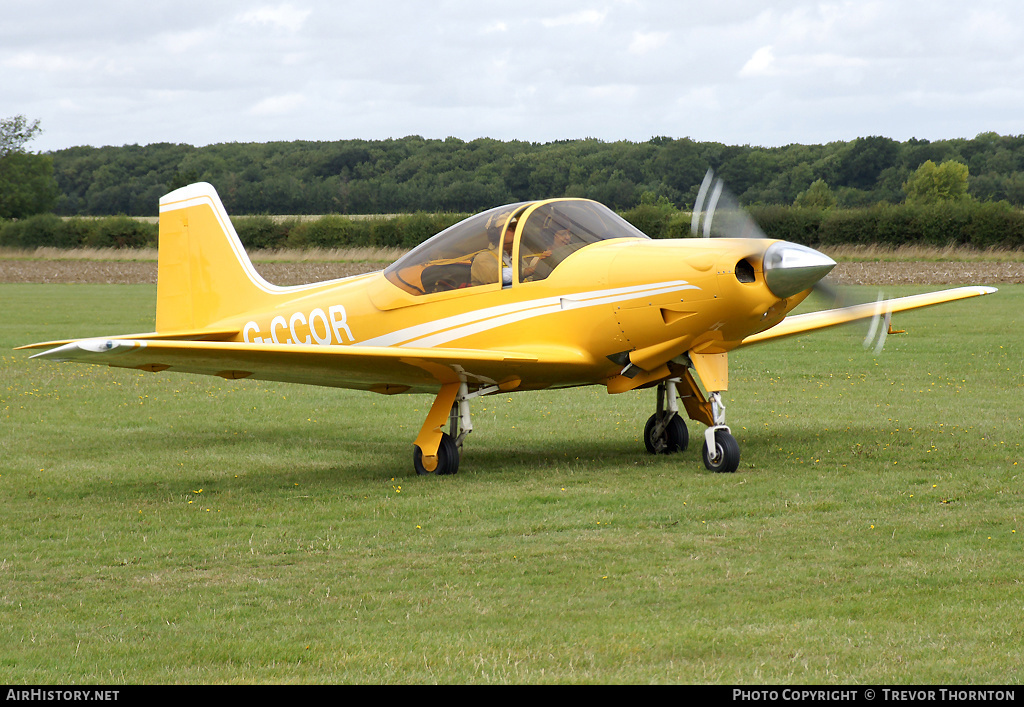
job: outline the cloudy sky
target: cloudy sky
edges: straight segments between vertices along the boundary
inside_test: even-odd
[[[89,0],[0,0],[0,118],[20,114],[40,119],[44,133],[28,146],[37,152],[72,147],[170,142],[200,145],[223,142],[400,138],[404,136],[516,139],[542,142],[576,138],[643,141],[657,135],[763,146],[826,142],[879,134],[896,139],[972,137],[981,131],[1024,134],[1024,4],[1016,0],[872,0],[815,2],[808,0],[591,0],[414,0]]]

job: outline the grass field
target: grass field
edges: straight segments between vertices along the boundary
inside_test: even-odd
[[[489,397],[474,402],[474,425],[458,476],[418,478],[412,473],[412,442],[431,399],[37,362],[11,347],[37,340],[151,330],[156,287],[145,285],[7,285],[0,286],[0,491],[4,499],[0,543],[0,681],[6,684],[331,682],[386,683],[1017,683],[1022,678],[1024,617],[1021,427],[1024,414],[1024,285],[1003,286],[996,295],[899,315],[894,324],[910,333],[890,339],[882,355],[866,354],[851,331],[833,331],[734,353],[727,417],[744,451],[738,474],[717,476],[704,470],[697,446],[671,458],[645,455],[640,434],[653,405],[653,391],[611,397],[598,388]]]

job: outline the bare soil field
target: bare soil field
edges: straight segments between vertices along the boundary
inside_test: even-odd
[[[839,284],[872,285],[896,285],[901,284],[924,285],[992,285],[1000,283],[1024,283],[1024,263],[1019,262],[909,261],[879,262],[842,262],[833,270],[832,279]]]
[[[157,283],[157,262],[135,261],[54,260],[0,260],[0,283],[105,283],[114,284]],[[283,286],[301,284],[344,277],[382,269],[387,264],[362,262],[332,262],[258,263],[253,264],[266,281]]]
[[[875,262],[841,262],[833,272],[832,279],[838,284],[889,285],[905,284],[934,285],[992,285],[1000,283],[1024,283],[1024,262],[956,261],[897,261]],[[157,264],[151,261],[0,259],[0,283],[156,283]],[[294,285],[340,278],[382,269],[387,264],[382,262],[257,262],[253,265],[267,281],[281,286]]]

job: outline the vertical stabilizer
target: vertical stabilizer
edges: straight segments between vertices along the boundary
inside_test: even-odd
[[[215,189],[209,183],[198,183],[181,188],[162,197],[160,203],[156,328],[158,332],[191,331],[207,328],[214,323],[253,308],[270,299],[278,288],[268,284],[254,269],[244,249]]]

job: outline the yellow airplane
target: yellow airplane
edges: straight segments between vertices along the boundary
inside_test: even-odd
[[[992,287],[967,287],[787,317],[836,263],[817,250],[784,241],[750,238],[652,240],[604,206],[590,200],[562,198],[506,205],[472,216],[429,239],[382,271],[310,285],[279,287],[268,283],[254,270],[213,186],[201,182],[177,190],[160,199],[156,332],[32,344],[23,348],[50,348],[34,357],[160,372],[171,371],[359,389],[385,394],[428,393],[436,396],[413,446],[416,473],[456,474],[464,440],[472,430],[470,401],[488,394],[599,384],[613,394],[656,386],[658,404],[643,433],[647,450],[656,454],[687,449],[690,434],[678,410],[706,426],[702,458],[709,471],[733,472],[741,452],[726,423],[721,394],[728,389],[728,353],[738,348],[873,316],[996,292]]]

